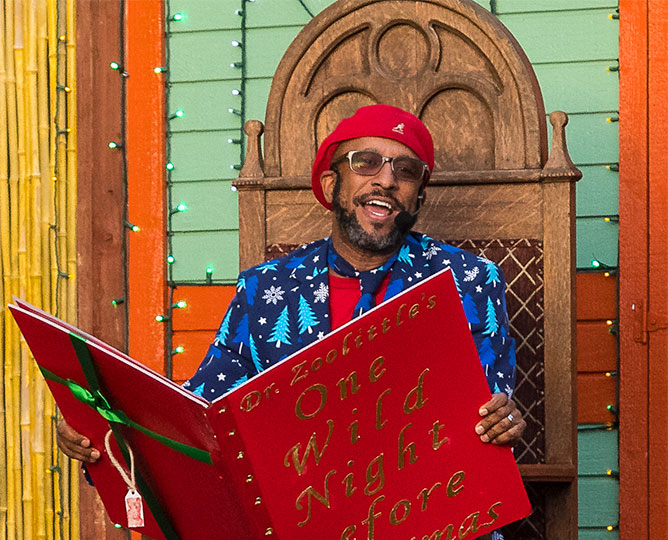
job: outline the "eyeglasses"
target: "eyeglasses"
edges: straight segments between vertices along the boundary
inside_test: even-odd
[[[386,162],[390,163],[392,172],[397,180],[409,182],[419,182],[423,179],[428,168],[427,164],[421,160],[414,158],[404,156],[394,157],[386,157],[374,151],[363,150],[359,151],[352,150],[331,164],[334,166],[347,159],[351,170],[355,173],[364,176],[373,176],[379,173]]]

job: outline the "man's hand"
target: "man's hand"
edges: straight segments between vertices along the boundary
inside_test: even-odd
[[[65,420],[61,420],[57,428],[57,442],[58,446],[68,457],[89,463],[94,463],[100,458],[100,451],[91,447],[91,443],[89,439],[75,431]]]
[[[508,398],[505,393],[495,393],[490,400],[480,408],[479,413],[483,419],[476,425],[475,430],[482,442],[487,443],[512,445],[520,439],[526,427],[526,423],[521,414],[514,401]]]

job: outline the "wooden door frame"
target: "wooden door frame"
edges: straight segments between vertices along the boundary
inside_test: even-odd
[[[668,108],[668,78],[666,71],[668,60],[668,6],[661,0],[620,0],[620,261],[620,539],[625,540],[648,540],[654,531],[668,531],[668,468],[665,457],[665,445],[668,440],[668,372],[666,368],[668,280],[667,232],[666,217],[668,210],[666,179],[668,172],[668,133],[664,121]]]
[[[165,99],[164,74],[155,73],[153,68],[164,65],[164,25],[163,0],[124,1],[120,0],[76,0],[78,147],[77,155],[78,181],[77,191],[78,323],[80,327],[120,349],[132,354],[157,371],[164,371],[165,327],[155,321],[155,315],[166,312],[166,232],[165,149]],[[116,528],[110,522],[95,490],[81,478],[79,506],[81,540],[126,540],[131,533]],[[127,220],[141,227],[139,232],[132,234],[124,224],[127,194]],[[123,141],[121,151],[108,149],[108,141]],[[127,92],[124,108],[120,84],[124,79]],[[126,157],[127,186],[124,181],[123,151]],[[124,302],[114,307],[110,301],[123,297]],[[110,68],[111,61],[119,62],[120,70]],[[133,540],[141,537],[138,533],[132,533]]]

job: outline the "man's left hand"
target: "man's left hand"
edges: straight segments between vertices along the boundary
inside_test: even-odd
[[[511,445],[518,441],[521,437],[526,427],[526,423],[515,403],[512,399],[509,399],[505,393],[495,393],[490,400],[480,408],[479,413],[483,419],[476,425],[475,430],[482,442],[487,443]]]

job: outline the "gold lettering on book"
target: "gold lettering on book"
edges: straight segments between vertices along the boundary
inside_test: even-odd
[[[299,476],[302,475],[306,468],[308,458],[312,450],[315,461],[315,465],[319,464],[330,442],[334,428],[334,421],[330,419],[327,421],[328,429],[328,434],[321,451],[319,450],[317,440],[317,434],[314,432],[309,439],[302,458],[300,459],[299,455],[301,448],[301,443],[295,444],[286,454],[284,458],[284,463],[285,467],[289,468],[292,462]]]
[[[417,386],[409,391],[404,401],[403,410],[405,414],[410,414],[423,407],[429,398],[423,398],[423,387],[425,375],[429,372],[429,368],[425,368],[419,376]],[[410,402],[414,397],[414,402],[412,405]]]
[[[353,485],[354,473],[350,471],[344,478],[342,482],[345,486],[345,493],[346,497],[351,497],[358,488]],[[347,463],[348,466],[351,467],[354,465],[354,461],[350,459]]]
[[[353,444],[357,442],[360,438],[358,433],[359,425],[359,420],[355,420],[349,425],[348,429],[351,434],[350,442]],[[352,411],[353,414],[355,414],[359,411],[355,407]]]
[[[322,384],[314,384],[307,388],[302,392],[297,400],[295,408],[297,417],[302,420],[313,418],[323,409],[326,403],[328,394],[326,386]],[[310,394],[313,391],[317,392],[319,399],[319,404],[313,412],[309,413],[305,413],[302,406],[302,402],[306,396]]]
[[[410,513],[411,507],[411,502],[405,499],[402,499],[395,504],[391,510],[389,519],[392,525],[398,525],[407,519]],[[401,509],[402,513],[401,518],[397,516],[399,509]]]
[[[443,439],[439,440],[439,436],[440,430],[446,427],[437,420],[436,420],[433,425],[432,429],[428,433],[432,434],[432,446],[433,450],[438,450],[441,446],[443,444],[449,440],[447,436],[444,436]]]
[[[362,525],[367,525],[368,527],[367,540],[374,540],[375,534],[375,519],[381,516],[382,514],[381,512],[375,513],[375,505],[385,499],[385,495],[381,495],[372,501],[369,507],[368,515],[366,519],[362,521]]]
[[[354,395],[359,391],[360,387],[358,380],[358,375],[356,371],[352,371],[347,377],[339,379],[336,384],[339,388],[340,394],[340,399],[343,400],[348,397],[348,385],[350,388],[350,393]]]
[[[448,497],[453,497],[459,493],[464,487],[463,482],[465,478],[465,471],[458,471],[452,475],[449,481],[446,489]]]
[[[413,464],[417,461],[418,457],[416,455],[416,446],[414,442],[412,442],[407,445],[404,444],[404,433],[408,428],[412,427],[412,423],[409,423],[401,429],[399,436],[398,443],[398,470],[402,470],[405,466],[405,461],[407,452],[409,455],[409,464]]]
[[[370,496],[375,494],[383,488],[385,484],[384,463],[384,458],[383,453],[381,453],[371,460],[366,469],[366,484],[364,490],[364,494]]]
[[[382,399],[392,391],[388,388],[379,395],[376,402],[376,430],[378,431],[382,429],[386,424],[387,420],[381,420],[382,416]]]
[[[370,382],[377,382],[382,376],[386,372],[386,368],[382,367],[385,360],[383,356],[378,356],[371,364],[369,370],[369,378]]]
[[[430,488],[425,488],[421,490],[417,497],[418,499],[422,498],[421,507],[421,511],[426,511],[429,497],[430,497],[434,490],[442,485],[441,482],[437,482]]]
[[[303,509],[302,499],[306,496],[307,502],[307,513],[305,519],[297,524],[301,528],[310,521],[312,514],[312,500],[314,499],[329,510],[331,507],[328,482],[331,476],[337,472],[333,469],[328,472],[324,481],[324,495],[317,492],[313,486],[309,486],[300,493],[296,500],[295,507],[299,511]]]

